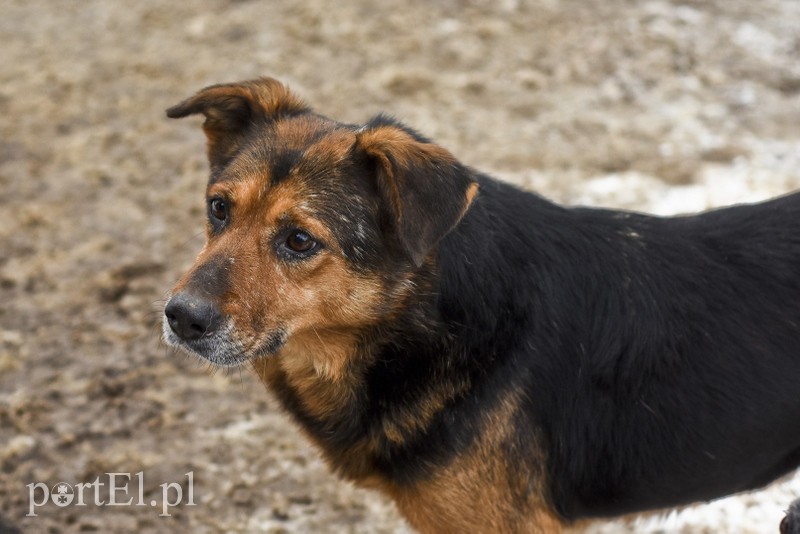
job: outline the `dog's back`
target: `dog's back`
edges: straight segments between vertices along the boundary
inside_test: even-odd
[[[472,232],[505,236],[508,248],[486,254],[487,268],[517,281],[515,317],[527,317],[528,324],[515,324],[518,341],[505,358],[525,362],[526,372],[509,378],[527,391],[528,412],[546,436],[553,505],[566,518],[607,515],[678,505],[760,487],[800,464],[800,397],[797,393],[800,357],[800,193],[760,204],[738,206],[689,217],[663,218],[605,210],[559,208],[540,199],[505,186],[482,184],[482,196],[455,234]],[[503,222],[488,215],[503,211],[516,228],[501,228]],[[519,273],[505,273],[497,265],[500,256],[507,269],[519,268]]]

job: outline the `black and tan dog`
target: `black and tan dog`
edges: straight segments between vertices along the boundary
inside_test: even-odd
[[[171,118],[203,113],[209,160],[207,243],[191,270],[177,284],[165,309],[164,336],[167,342],[223,366],[250,365],[319,448],[337,474],[388,494],[413,526],[424,532],[558,532],[587,520],[669,508],[761,487],[800,465],[800,194],[686,217],[660,218],[620,211],[562,207],[467,168],[443,149],[391,118],[379,116],[360,126],[339,123],[317,114],[276,80],[266,79],[210,87],[167,111]]]

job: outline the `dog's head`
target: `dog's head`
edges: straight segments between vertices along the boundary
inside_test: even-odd
[[[416,270],[431,268],[437,243],[460,221],[476,193],[477,185],[451,154],[393,120],[380,116],[361,127],[337,123],[317,114],[278,81],[264,77],[255,81],[209,87],[166,112],[173,119],[202,113],[211,173],[207,189],[207,241],[192,268],[178,281],[165,308],[163,335],[168,343],[201,355],[217,365],[234,365],[278,352],[293,339],[311,335],[335,337],[381,321],[400,307],[411,286],[407,282]]]

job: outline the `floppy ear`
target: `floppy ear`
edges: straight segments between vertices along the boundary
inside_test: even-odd
[[[378,188],[392,220],[400,243],[410,258],[417,267],[421,266],[431,249],[456,226],[468,209],[478,190],[478,185],[471,177],[469,171],[456,160],[448,151],[423,139],[413,132],[390,120],[380,117],[358,132],[356,145],[373,161]]]
[[[310,108],[299,98],[289,91],[286,86],[274,79],[264,77],[259,79],[237,83],[210,86],[166,111],[168,118],[180,118],[194,114],[203,114],[206,118],[203,128],[208,140],[207,148],[208,156],[212,171],[226,164],[236,153],[250,129],[260,122],[277,120],[282,117],[301,114],[309,112]]]

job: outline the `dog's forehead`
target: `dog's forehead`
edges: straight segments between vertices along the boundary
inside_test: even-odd
[[[210,178],[209,186],[222,182],[232,183],[257,180],[267,189],[291,178],[299,179],[307,185],[336,175],[350,158],[356,138],[355,128],[320,117],[311,115],[291,118],[263,126],[255,130],[234,160],[217,175]]]
[[[320,118],[299,117],[291,120],[283,120],[266,126],[256,133],[217,178],[210,180],[206,196],[227,198],[236,206],[239,213],[257,213],[271,220],[282,217],[311,217],[340,234],[352,233],[374,217],[378,209],[366,167],[361,168],[358,157],[354,156],[357,139],[356,128]],[[366,236],[367,232],[362,228],[358,234]]]
[[[327,176],[338,171],[351,160],[352,150],[356,140],[356,134],[352,129],[333,123],[324,124],[322,128],[306,132],[296,132],[305,125],[288,122],[284,125],[279,124],[276,129],[278,134],[273,156],[271,178],[274,184],[286,178],[294,176],[307,181],[312,180],[316,177]],[[286,137],[282,135],[285,131]]]
[[[336,242],[341,253],[363,270],[377,263],[380,253],[380,243],[378,218],[379,208],[367,168],[361,168],[360,158],[356,156],[357,128],[321,119],[298,118],[278,122],[263,128],[220,174],[219,179],[210,181],[207,192],[208,197],[220,196],[231,200],[239,215],[232,220],[253,221],[252,217],[275,224],[284,224],[288,221],[306,228],[319,237],[326,238],[329,244]]]

